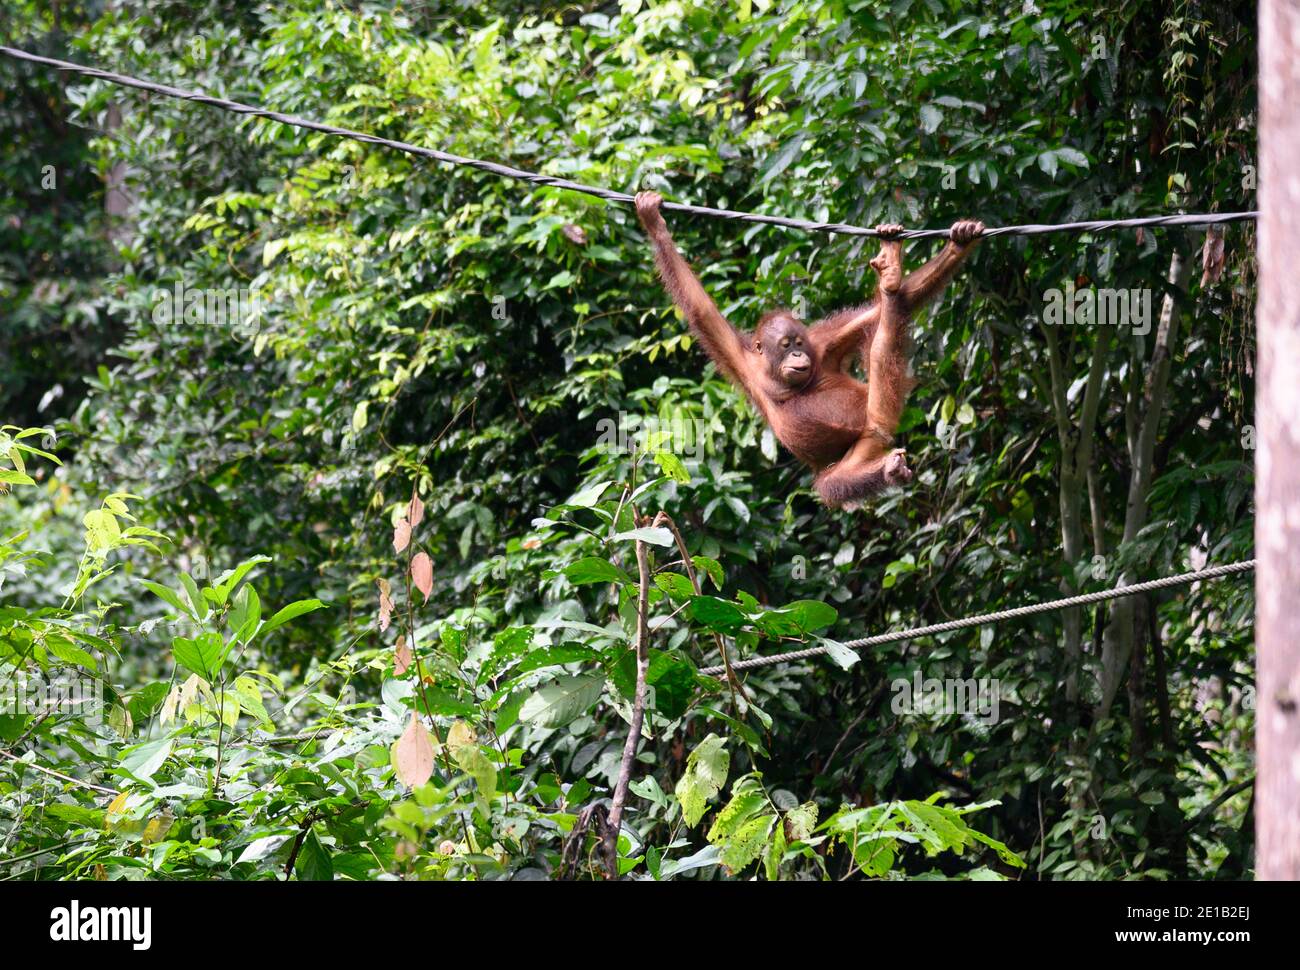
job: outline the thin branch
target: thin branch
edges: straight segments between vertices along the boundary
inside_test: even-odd
[[[623,752],[619,775],[611,803],[603,849],[608,878],[616,879],[618,875],[617,841],[632,770],[643,724],[647,689],[646,684],[649,663],[648,652],[648,626],[647,622],[650,573],[648,558],[648,548],[645,542],[636,540],[636,549],[639,577],[636,642],[637,670],[630,728]]]
[[[1213,816],[1219,807],[1231,798],[1255,784],[1256,777],[1253,773],[1250,777],[1226,789],[1193,817],[1185,822],[1180,831],[1185,832],[1195,827]]]
[[[284,869],[285,881],[289,880],[304,841],[318,817],[316,811],[312,810],[304,817],[294,841]]]
[[[94,839],[73,839],[31,851],[24,854],[0,859],[0,866],[6,866],[40,856],[49,853],[53,853],[72,846],[93,843]]]
[[[122,794],[118,790],[83,781],[42,766],[33,762],[26,761],[8,751],[0,751],[0,755],[14,762],[80,787],[115,796]]]
[[[674,537],[688,578],[697,596],[702,595],[703,591],[682,535],[675,522],[666,512],[660,511],[653,521],[652,526],[667,525]],[[744,697],[744,691],[738,680],[732,667],[728,651],[721,635],[715,631],[712,636],[722,659],[730,693],[733,712],[738,712],[737,693]]]
[[[1078,441],[1075,453],[1075,473],[1079,474],[1090,466],[1094,439],[1094,431],[1106,375],[1105,359],[1110,345],[1112,330],[1108,327],[1102,329],[1095,341],[1078,426]]]

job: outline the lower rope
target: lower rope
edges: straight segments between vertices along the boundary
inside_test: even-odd
[[[856,649],[906,640],[1033,615],[1139,594],[1150,591],[1205,580],[1211,580],[1254,570],[1257,560],[1251,559],[1124,586],[960,619],[932,625],[887,633],[846,642],[843,646]],[[732,670],[742,670],[801,660],[826,654],[832,648],[825,646],[818,646],[779,654],[731,662]],[[726,672],[722,665],[700,669],[701,674],[714,675]]]

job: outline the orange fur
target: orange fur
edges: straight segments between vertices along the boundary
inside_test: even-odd
[[[721,372],[739,385],[765,418],[779,441],[815,472],[815,490],[829,506],[851,506],[889,485],[906,483],[912,476],[901,450],[891,447],[908,395],[916,384],[908,372],[911,316],[955,275],[983,228],[980,223],[957,223],[947,246],[926,265],[909,276],[902,276],[901,243],[892,236],[902,227],[881,226],[882,249],[872,263],[879,276],[878,295],[871,303],[838,312],[807,328],[788,311],[766,312],[752,335],[737,330],[721,314],[675,246],[659,211],[660,198],[653,193],[640,193],[636,201],[638,214],[653,244],[657,268],[669,294],[685,316],[692,333]],[[856,380],[846,372],[854,350],[859,351],[868,383]]]

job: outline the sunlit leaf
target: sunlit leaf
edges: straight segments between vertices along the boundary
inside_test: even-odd
[[[412,580],[427,602],[432,590],[433,584],[432,561],[426,553],[420,552],[412,559],[410,569]]]
[[[403,784],[411,788],[418,787],[428,781],[432,774],[434,759],[434,753],[428,731],[417,714],[412,713],[406,728],[394,747],[393,764],[397,778]]]

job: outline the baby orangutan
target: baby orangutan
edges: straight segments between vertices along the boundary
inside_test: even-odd
[[[637,213],[651,241],[661,279],[694,334],[720,371],[740,386],[771,427],[776,438],[815,473],[814,488],[827,506],[854,509],[866,498],[891,485],[904,485],[913,478],[903,449],[894,447],[894,438],[913,379],[909,376],[910,322],[917,310],[941,291],[967,257],[985,226],[977,221],[959,221],[952,226],[949,244],[923,267],[904,278],[899,225],[880,225],[881,251],[870,261],[878,276],[878,295],[871,303],[837,312],[807,327],[786,309],[764,313],[752,335],[740,332],[723,317],[673,243],[659,208],[663,199],[656,193],[644,192],[636,196]],[[854,351],[860,352],[868,383],[856,380],[847,373]]]

